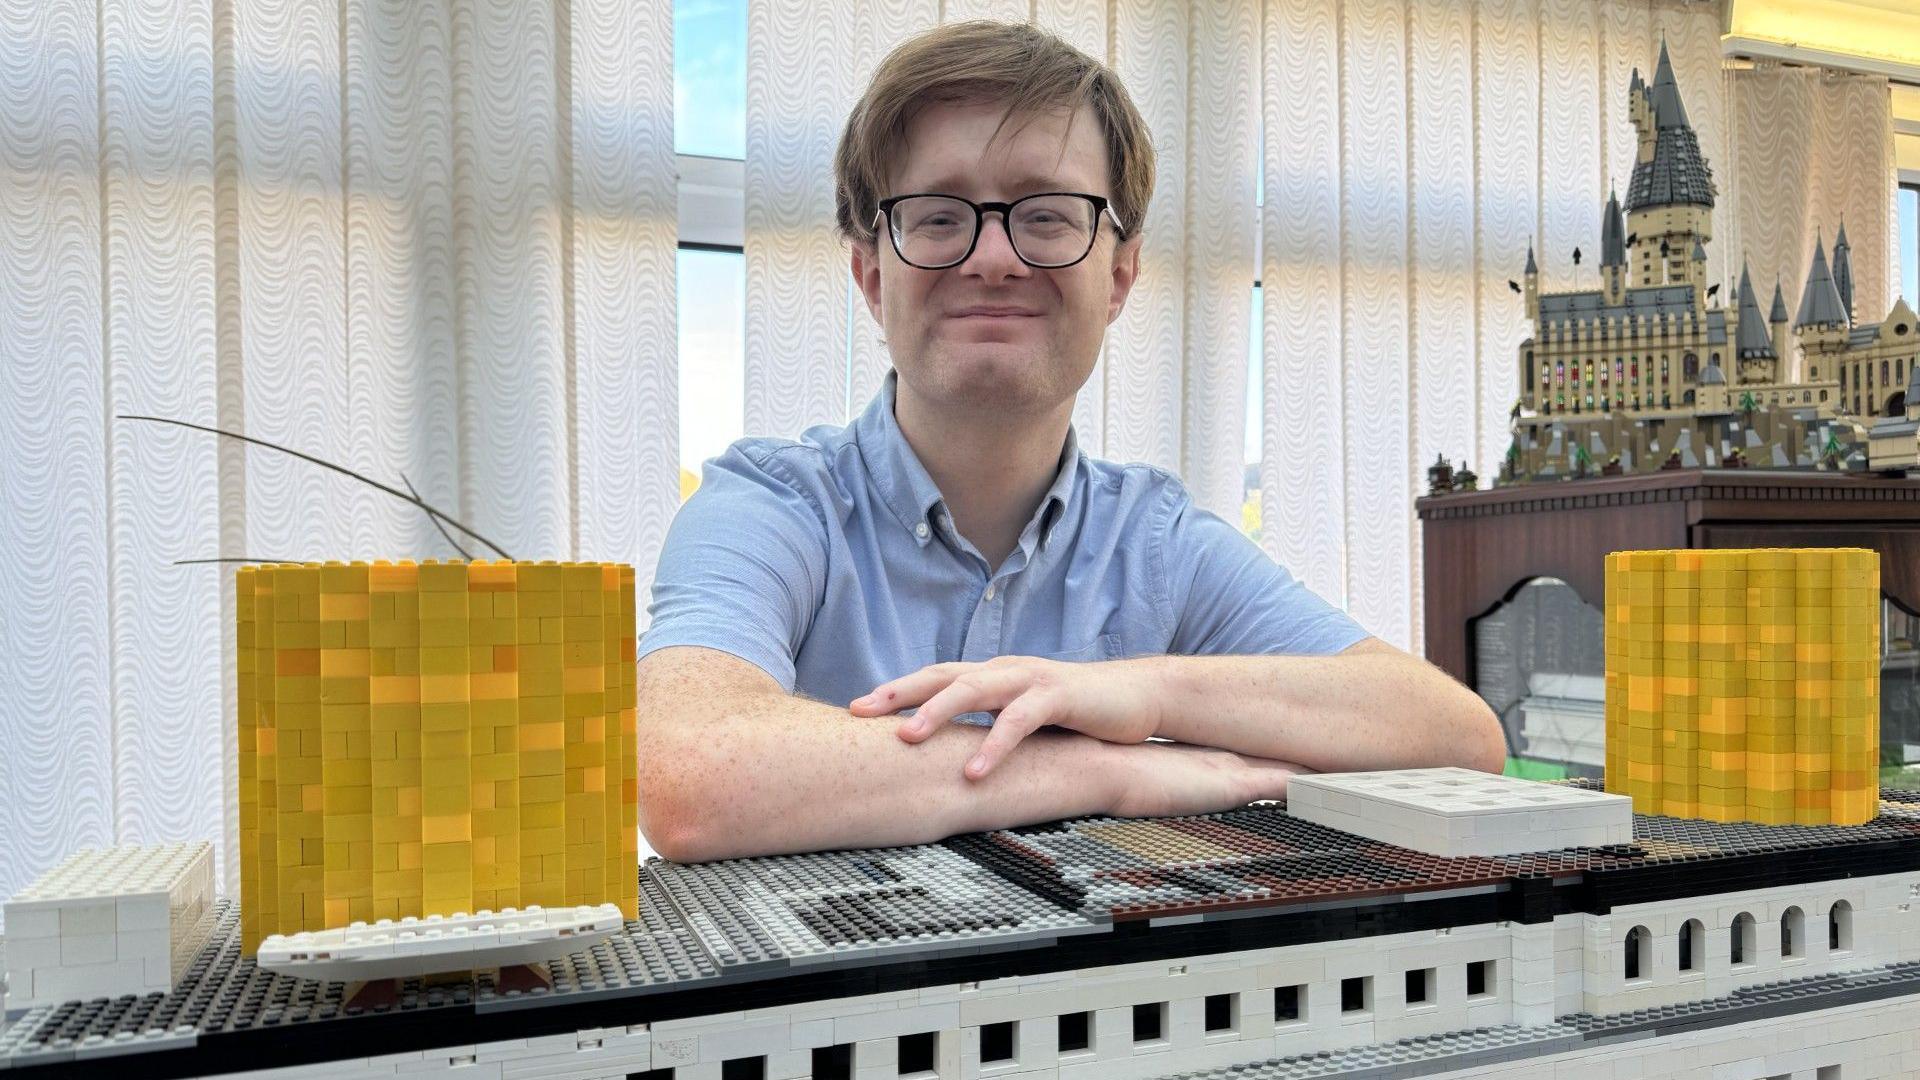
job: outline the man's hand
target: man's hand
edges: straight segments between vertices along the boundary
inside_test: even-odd
[[[1214,748],[1175,743],[1156,742],[1135,747],[1118,748],[1116,756],[1122,759],[1122,793],[1114,805],[1114,817],[1154,817],[1198,815],[1236,808],[1255,801],[1285,799],[1289,778],[1312,771],[1291,763],[1248,756]]]
[[[958,715],[978,711],[998,712],[989,734],[963,770],[968,779],[979,780],[996,768],[1023,738],[1045,725],[1054,725],[1113,743],[1141,743],[1158,732],[1159,700],[1146,665],[1130,660],[1078,663],[1007,655],[983,663],[949,663],[933,665],[877,687],[872,693],[851,703],[848,710],[857,716],[880,717],[918,706],[915,716],[903,719],[896,733],[907,742],[918,743]]]

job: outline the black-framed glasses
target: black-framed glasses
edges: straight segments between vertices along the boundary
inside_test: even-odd
[[[986,212],[999,212],[1011,247],[1023,262],[1035,268],[1056,269],[1074,265],[1086,257],[1096,240],[1101,215],[1112,218],[1117,235],[1124,238],[1125,228],[1104,197],[1076,192],[1041,192],[1009,202],[975,202],[956,196],[938,193],[915,193],[881,199],[872,225],[876,230],[884,217],[896,252],[905,263],[923,269],[944,269],[964,262],[976,247]]]

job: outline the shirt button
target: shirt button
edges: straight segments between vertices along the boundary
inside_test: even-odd
[[[915,534],[918,538],[925,539],[929,533],[929,527],[925,521],[917,523],[914,529]]]
[[[985,592],[985,599],[991,601],[995,598],[996,592],[996,588],[990,584]]]

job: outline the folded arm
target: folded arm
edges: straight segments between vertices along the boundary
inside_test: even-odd
[[[961,768],[986,736],[984,729],[953,723],[918,745],[900,741],[890,726],[787,693],[757,666],[716,650],[679,646],[648,655],[639,664],[638,698],[640,825],[650,845],[667,859],[695,861],[801,851],[928,843],[956,834],[1090,815],[1144,816],[1206,813],[1282,796],[1293,767],[1216,750],[1159,744],[1121,746],[1072,732],[1041,732],[1015,758],[982,782],[964,779]]]

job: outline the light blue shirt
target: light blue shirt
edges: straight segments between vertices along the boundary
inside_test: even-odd
[[[638,645],[639,656],[672,646],[702,646],[735,655],[763,669],[785,689],[842,707],[885,682],[934,663],[1020,654],[1070,661],[1098,661],[1148,654],[1332,654],[1363,640],[1367,632],[1293,578],[1231,524],[1196,506],[1178,478],[1157,467],[1099,461],[1082,454],[1070,429],[1056,477],[1009,557],[996,569],[955,529],[940,493],[904,437],[893,414],[896,374],[890,372],[878,396],[851,425],[811,427],[799,440],[743,439],[705,465],[702,484],[672,522],[653,580],[649,627]]]

